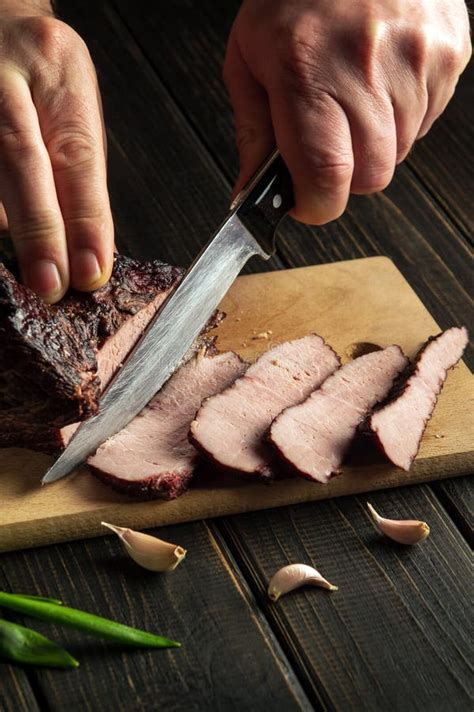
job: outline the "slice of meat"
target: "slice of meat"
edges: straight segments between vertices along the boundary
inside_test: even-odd
[[[220,391],[228,386],[248,367],[235,353],[230,352],[209,356],[196,355],[179,369],[139,415],[122,431],[102,445],[88,461],[93,473],[118,490],[148,498],[175,498],[185,490],[193,474],[198,454],[187,438],[190,424],[203,399]]]
[[[116,255],[112,277],[107,285],[92,293],[69,292],[58,305],[46,306],[32,291],[19,284],[11,273],[0,263],[0,422],[0,447],[17,446],[54,452],[62,438],[59,428],[85,419],[96,412],[101,391],[135,342],[163,300],[182,275],[182,270],[156,261],[144,263]]]
[[[397,466],[408,471],[418,452],[423,433],[435,407],[437,399],[447,376],[447,371],[459,361],[468,342],[468,334],[465,328],[454,327],[429,340],[419,352],[414,362],[396,385],[387,402],[383,404],[370,417],[369,426],[383,452]]]
[[[278,416],[271,426],[270,439],[280,456],[287,463],[300,475],[324,483],[338,472],[347,450],[360,424],[375,405],[387,395],[396,377],[407,365],[407,360],[398,346],[391,346],[382,350],[359,357],[342,367],[324,382],[320,389],[311,394],[303,403],[286,410]]]
[[[204,402],[191,425],[190,434],[191,442],[212,462],[222,468],[237,472],[265,477],[271,476],[273,453],[264,437],[273,420],[284,408],[302,401],[332,373],[339,367],[339,358],[320,336],[313,334],[280,345],[263,354],[228,390]]]

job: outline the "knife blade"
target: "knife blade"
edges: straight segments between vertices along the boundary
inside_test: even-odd
[[[236,198],[227,217],[210,241],[193,263],[180,283],[164,302],[100,399],[98,414],[81,423],[63,452],[42,478],[42,484],[52,483],[68,474],[93,454],[102,443],[125,427],[147,404],[178,367],[208,322],[218,305],[249,258],[255,255],[267,259],[275,252],[275,232],[280,221],[293,206],[294,201],[290,175],[278,151],[274,151],[258,170],[247,186]]]

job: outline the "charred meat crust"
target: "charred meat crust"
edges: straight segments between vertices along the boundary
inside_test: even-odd
[[[390,392],[384,400],[375,406],[372,412],[366,422],[367,425],[372,415],[385,407],[402,396],[406,389],[410,378],[415,374],[419,366],[420,360],[430,345],[441,337],[447,332],[441,332],[428,338],[422,345],[414,357],[407,366],[395,380]],[[451,368],[455,366],[463,356],[461,355],[457,362]]]
[[[171,288],[181,278],[183,270],[155,261],[144,263],[116,254],[112,277],[107,285],[92,293],[82,293],[71,290],[58,305],[46,305],[29,289],[18,283],[4,265],[0,264],[0,413],[0,447],[18,446],[51,451],[58,445],[56,430],[68,424],[83,420],[97,412],[101,386],[97,373],[97,351],[128,319],[150,303],[158,294]]]
[[[90,416],[96,412],[99,389],[99,382],[96,376],[96,360],[94,350],[89,344],[87,331],[83,322],[72,324],[59,308],[48,307],[29,289],[17,283],[9,271],[0,263],[0,342],[2,346],[0,353],[0,440],[6,437],[10,441],[16,432],[21,445],[21,436],[25,428],[43,427],[47,424],[59,427],[69,422]]]
[[[175,499],[185,492],[193,475],[194,468],[190,468],[188,473],[179,473],[174,472],[166,473],[161,473],[159,477],[149,476],[139,481],[132,481],[121,479],[96,467],[89,465],[92,474],[105,484],[111,487],[119,493],[131,496],[135,499],[148,500],[155,500],[158,498],[166,500],[170,500]]]
[[[101,288],[91,293],[78,292],[71,290],[56,307],[75,326],[79,321],[86,331],[89,342],[96,351],[129,319],[150,303],[158,294],[169,290],[182,278],[184,271],[180,268],[163,263],[158,260],[143,262],[120,255],[115,255],[113,272],[108,283]]]

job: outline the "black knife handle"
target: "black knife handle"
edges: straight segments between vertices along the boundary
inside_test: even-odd
[[[284,162],[279,153],[275,151],[262,165],[248,185],[244,190],[243,202],[237,210],[238,216],[263,249],[269,256],[275,254],[276,230],[281,220],[294,206],[294,197],[291,176]]]

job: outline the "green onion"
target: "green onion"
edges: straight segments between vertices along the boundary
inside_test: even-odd
[[[117,622],[82,611],[53,603],[4,592],[0,592],[0,606],[37,618],[73,628],[96,636],[128,645],[139,647],[164,648],[182,646],[178,642],[124,625]]]
[[[37,601],[45,602],[57,605],[63,605],[63,602],[61,600],[57,599],[31,595],[21,594],[14,594],[19,597],[30,600]]]
[[[78,662],[65,650],[47,638],[35,631],[12,622],[0,619],[0,657],[14,662],[61,668],[74,668],[79,666]]]

